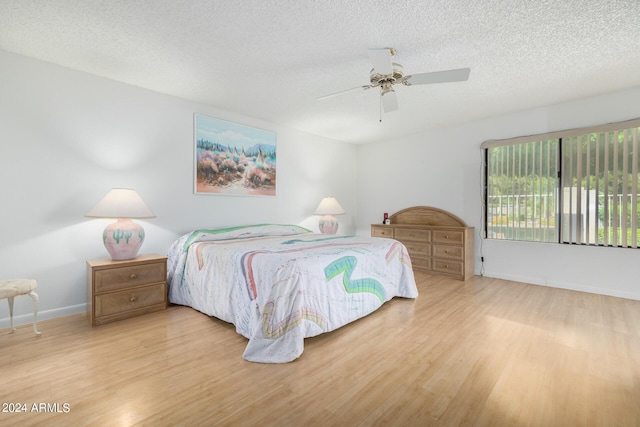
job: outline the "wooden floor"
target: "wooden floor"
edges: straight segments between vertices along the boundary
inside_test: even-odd
[[[125,426],[134,425],[277,426],[615,426],[640,426],[640,302],[479,277],[463,282],[418,273],[419,298],[415,300],[394,299],[373,314],[336,331],[306,340],[302,358],[285,365],[252,364],[240,358],[247,341],[229,325],[183,306],[91,329],[83,315],[39,322],[42,338],[35,338],[29,325],[20,326],[14,335],[0,329],[0,425],[74,425]]]

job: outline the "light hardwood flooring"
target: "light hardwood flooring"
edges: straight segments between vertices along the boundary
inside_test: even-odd
[[[28,323],[12,334],[0,329],[0,401],[6,411],[9,404],[26,404],[27,413],[0,412],[0,425],[72,425],[127,426],[131,425],[278,426],[636,426],[640,425],[640,302],[479,277],[464,282],[416,273],[420,295],[416,300],[394,299],[373,314],[336,331],[306,340],[303,356],[292,363],[279,365],[255,364],[240,358],[247,341],[235,332],[234,327],[185,307],[172,306],[168,310],[93,328],[81,314],[38,323],[43,337],[35,338]]]

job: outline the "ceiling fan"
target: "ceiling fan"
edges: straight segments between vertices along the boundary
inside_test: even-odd
[[[398,63],[391,60],[396,54],[395,48],[377,48],[368,50],[369,59],[373,67],[370,73],[370,84],[356,87],[320,97],[316,99],[321,100],[344,94],[356,90],[367,90],[376,87],[380,87],[381,104],[386,113],[394,111],[398,109],[398,104],[395,92],[393,86],[401,84],[406,86],[463,81],[468,79],[470,72],[470,68],[465,68],[423,73],[404,76],[403,66]]]

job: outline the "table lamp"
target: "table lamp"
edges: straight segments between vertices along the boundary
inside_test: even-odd
[[[145,234],[143,227],[131,219],[153,218],[157,217],[149,208],[134,189],[114,188],[84,216],[95,218],[113,218],[118,220],[108,225],[103,232],[103,243],[113,260],[125,260],[135,258],[144,240]]]
[[[338,227],[338,220],[332,215],[340,215],[346,213],[346,212],[334,197],[327,197],[322,199],[322,200],[314,212],[317,215],[322,215],[319,221],[319,228],[322,234],[336,234]]]

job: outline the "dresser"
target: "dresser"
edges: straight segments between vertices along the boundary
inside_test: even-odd
[[[399,211],[389,217],[390,224],[371,224],[371,233],[372,237],[383,237],[396,239],[405,245],[409,253],[413,267],[416,270],[453,277],[460,280],[466,280],[474,275],[474,227],[468,227],[464,221],[449,212],[436,208],[425,206],[416,206]]]
[[[92,326],[98,325],[128,318],[151,312],[167,309],[167,258],[156,254],[140,255],[134,259],[121,261],[114,261],[109,258],[89,260],[86,262],[87,286],[87,318]]]

